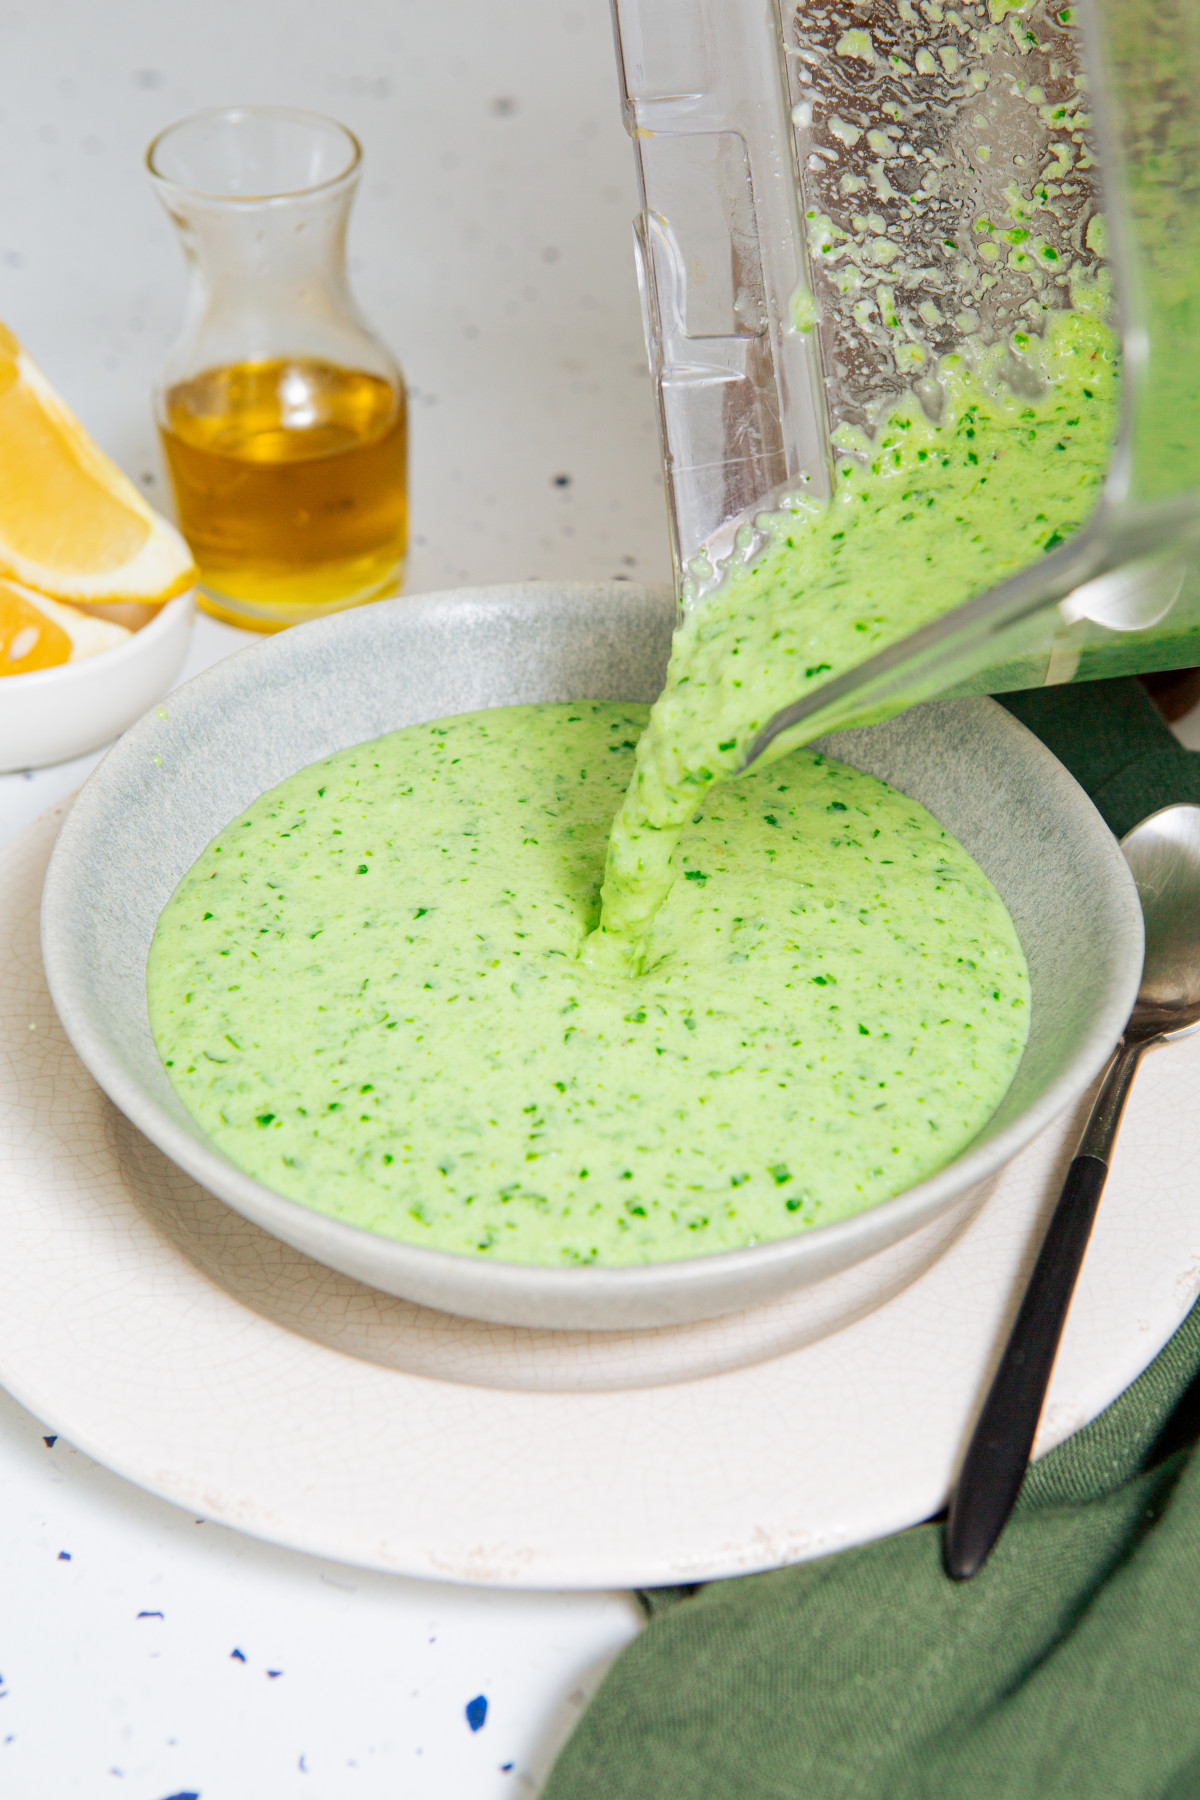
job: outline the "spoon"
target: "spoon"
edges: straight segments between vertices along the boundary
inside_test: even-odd
[[[1141,1056],[1149,1046],[1185,1035],[1200,1026],[1200,806],[1179,803],[1151,814],[1121,840],[1121,848],[1135,880],[1144,915],[1146,943],[1142,978],[1132,1014],[1094,1105],[1062,1189],[1003,1356],[974,1429],[950,1507],[945,1544],[945,1570],[955,1580],[969,1579],[983,1566],[1011,1512],[1023,1480],[1065,1320],[1107,1174],[1117,1130]]]

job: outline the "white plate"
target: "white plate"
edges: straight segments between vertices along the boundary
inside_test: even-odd
[[[599,1587],[682,1583],[797,1561],[906,1527],[939,1510],[1079,1121],[1056,1124],[1005,1170],[983,1210],[922,1279],[858,1323],[813,1343],[813,1304],[802,1295],[714,1323],[638,1334],[537,1333],[458,1320],[381,1294],[310,1261],[210,1198],[131,1128],[83,1070],[60,1030],[46,994],[37,945],[37,907],[45,865],[64,808],[54,809],[10,843],[0,859],[0,903],[9,951],[0,973],[0,1378],[25,1405],[91,1455],[147,1489],[250,1533],[342,1561],[409,1574],[519,1587]],[[1098,1412],[1142,1370],[1180,1322],[1200,1287],[1200,1037],[1152,1052],[1139,1077],[1058,1363],[1037,1448],[1042,1452]]]

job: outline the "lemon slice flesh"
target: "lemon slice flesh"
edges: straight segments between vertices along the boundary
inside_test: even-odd
[[[10,331],[0,323],[0,574],[59,601],[106,603],[129,601],[162,603],[194,584],[196,570],[181,534],[147,505],[128,478],[94,443]]]
[[[0,578],[0,676],[29,673],[92,657],[125,641],[132,635],[127,627],[90,614]]]
[[[72,645],[70,636],[62,626],[48,617],[35,603],[34,597],[0,580],[0,674],[9,675],[28,673],[65,663],[69,660]]]

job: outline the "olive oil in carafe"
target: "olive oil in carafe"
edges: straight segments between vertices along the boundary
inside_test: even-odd
[[[306,357],[241,362],[208,369],[169,388],[163,397],[160,432],[183,531],[201,573],[200,606],[238,624],[266,631],[393,593],[401,585],[407,534],[405,397],[403,387],[373,374]]]

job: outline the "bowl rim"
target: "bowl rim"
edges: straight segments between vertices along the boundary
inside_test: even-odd
[[[37,691],[38,686],[53,686],[66,680],[79,678],[101,666],[106,674],[114,670],[120,661],[134,661],[138,654],[154,648],[160,638],[166,636],[182,615],[190,615],[194,607],[194,586],[162,603],[154,617],[138,628],[131,630],[129,637],[93,655],[41,669],[21,672],[3,678],[2,693],[27,695]],[[87,602],[62,601],[62,605],[69,605],[86,614]]]
[[[989,1179],[1082,1094],[1108,1062],[1125,1025],[1140,981],[1143,938],[1142,911],[1132,876],[1111,833],[1113,897],[1118,902],[1120,969],[1082,1047],[1035,1101],[1005,1128],[915,1185],[846,1218],[745,1247],[641,1264],[560,1266],[484,1259],[392,1238],[313,1209],[259,1182],[173,1120],[127,1071],[75,991],[70,916],[72,844],[86,829],[89,806],[126,764],[143,760],[154,713],[138,721],[115,743],[83,788],[62,827],[47,870],[41,909],[41,940],[47,983],[58,1017],[81,1060],[117,1107],[177,1165],[234,1209],[269,1232],[295,1243],[287,1222],[303,1219],[306,1253],[344,1270],[367,1256],[400,1279],[406,1270],[416,1271],[422,1287],[453,1289],[460,1309],[475,1293],[500,1302],[530,1300],[548,1303],[625,1295],[661,1298],[664,1287],[683,1295],[771,1265],[783,1275],[795,1265],[828,1260],[831,1270],[864,1260],[938,1215],[957,1196]],[[549,594],[569,600],[641,593],[660,602],[671,590],[623,582],[524,582],[439,591],[374,604],[429,616],[472,599],[511,605],[534,593],[543,603]],[[987,696],[923,703],[940,707],[987,709],[1040,766],[1041,779],[1058,792],[1067,810],[1100,816],[1081,786],[1038,737]],[[365,608],[332,614],[256,642],[204,670],[174,692],[174,705],[228,679],[231,667],[250,657],[281,655],[296,632],[335,634]]]

